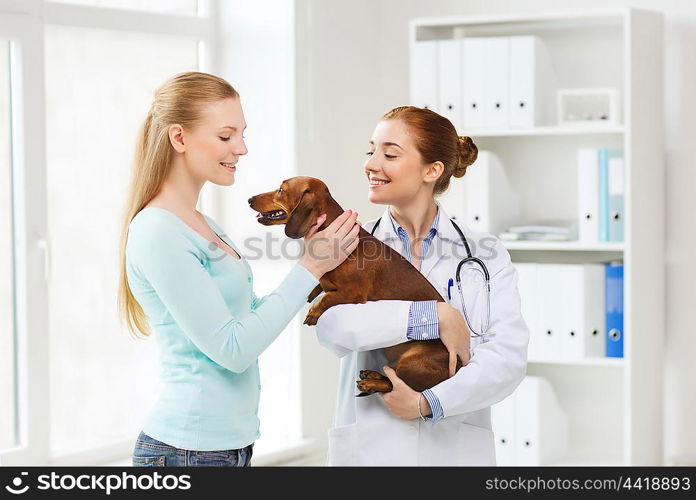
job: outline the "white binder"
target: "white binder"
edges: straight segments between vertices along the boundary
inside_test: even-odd
[[[528,356],[529,360],[552,361],[559,359],[558,352],[560,348],[562,335],[562,323],[561,318],[563,311],[567,308],[566,299],[560,292],[558,288],[557,273],[562,270],[563,265],[555,264],[536,264],[536,289],[538,305],[537,328],[534,349]]]
[[[442,40],[438,41],[438,63],[439,67],[438,76],[439,83],[438,94],[438,112],[443,116],[449,119],[457,131],[461,130],[461,104],[462,100],[461,89],[462,41],[458,39]]]
[[[482,37],[480,38],[464,38],[462,48],[463,57],[462,68],[462,75],[461,79],[462,85],[463,104],[462,117],[462,125],[464,130],[482,128],[485,126],[484,105],[484,78],[487,38]]]
[[[410,100],[412,105],[438,111],[438,41],[432,40],[426,41],[418,41],[413,43],[410,55]]]
[[[598,153],[598,149],[578,149],[578,164],[577,168],[578,176],[578,238],[580,242],[588,244],[598,243],[599,239],[599,176]]]
[[[511,466],[516,464],[516,457],[515,448],[516,444],[515,433],[515,401],[516,393],[514,392],[502,401],[496,404],[491,406],[491,423],[495,438],[496,465],[501,466]]]
[[[530,337],[528,347],[528,359],[532,360],[539,359],[544,359],[545,355],[544,351],[544,347],[546,343],[546,334],[542,329],[539,320],[539,307],[540,303],[539,296],[537,272],[537,263],[515,263],[514,265],[518,274],[518,287],[521,303],[521,313],[530,333]]]
[[[608,223],[609,241],[619,242],[624,241],[624,199],[625,181],[623,153],[617,154],[609,154],[608,165],[608,192],[609,204]]]
[[[531,338],[529,359],[554,361],[573,360],[605,356],[604,332],[605,328],[604,301],[604,266],[600,264],[537,264],[537,289],[539,333],[535,339],[536,343],[533,350]]]
[[[509,44],[508,37],[492,37],[485,40],[484,69],[483,76],[484,84],[484,105],[485,127],[491,129],[509,127]]]
[[[544,125],[551,125],[555,118],[555,107],[556,84],[549,55],[546,47],[539,37],[533,36],[513,36],[508,38],[509,44],[509,127],[514,128],[523,128]]]
[[[496,235],[517,223],[519,212],[518,197],[510,185],[504,167],[496,155],[489,151],[480,150],[478,154],[477,160],[467,168],[466,174],[461,179],[452,179],[448,191],[440,197],[439,201],[450,215],[457,220],[462,220],[472,230]]]
[[[554,288],[557,294],[564,297],[564,305],[560,318],[560,338],[558,355],[560,359],[573,360],[580,360],[591,357],[605,357],[604,266],[600,264],[584,264],[582,265],[559,265],[556,274],[556,284]]]
[[[560,460],[566,455],[568,444],[568,420],[555,395],[553,388],[548,380],[542,377],[527,376],[520,384],[514,394],[515,398],[515,449],[516,465],[535,466],[551,464]]]

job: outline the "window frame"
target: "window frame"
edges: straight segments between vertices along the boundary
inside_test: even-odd
[[[65,455],[52,455],[50,443],[50,396],[49,392],[50,368],[47,279],[50,271],[50,247],[47,235],[47,193],[44,29],[46,25],[64,25],[194,38],[198,41],[199,71],[219,74],[220,48],[217,18],[218,0],[199,0],[198,16],[162,14],[151,12],[65,4],[43,0],[0,0],[0,38],[11,40],[11,103],[14,252],[15,282],[15,367],[17,431],[18,446],[0,451],[0,462],[4,465],[72,465],[88,463],[107,463],[130,455],[134,439],[127,439]],[[206,186],[202,192],[199,209],[215,213],[215,198]]]

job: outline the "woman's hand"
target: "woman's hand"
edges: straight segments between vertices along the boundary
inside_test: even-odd
[[[322,231],[317,231],[326,218],[325,213],[317,219],[317,224],[310,229],[304,238],[306,246],[304,255],[300,259],[299,263],[306,268],[318,279],[325,273],[334,269],[344,261],[355,249],[360,241],[358,235],[361,225],[357,219],[358,213],[348,210],[339,216]]]
[[[382,398],[390,412],[399,418],[409,420],[420,417],[418,410],[418,401],[420,398],[420,408],[424,417],[433,414],[427,400],[422,394],[413,390],[401,379],[396,375],[396,371],[386,365],[383,369],[386,375],[390,380],[393,386],[393,391],[386,393],[378,393]]]
[[[456,371],[457,357],[461,359],[463,365],[467,365],[470,359],[470,332],[462,315],[457,309],[444,302],[438,302],[437,307],[439,334],[440,339],[447,349],[449,353],[449,376],[453,377]]]

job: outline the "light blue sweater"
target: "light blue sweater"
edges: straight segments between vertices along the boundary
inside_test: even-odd
[[[259,299],[254,295],[252,270],[245,258],[238,260],[211,243],[169,210],[147,206],[131,220],[126,248],[127,279],[132,292],[146,314],[160,350],[162,390],[142,429],[149,436],[179,448],[202,451],[235,449],[247,446],[259,437],[258,401],[261,388],[257,358],[277,337],[306,302],[308,294],[319,282],[304,266],[296,263],[275,291]],[[205,216],[211,227],[221,237],[225,234],[210,217]],[[222,239],[241,255],[228,237]]]

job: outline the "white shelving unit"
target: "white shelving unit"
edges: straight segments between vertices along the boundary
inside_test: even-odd
[[[544,242],[512,241],[505,244],[515,262],[591,263],[621,260],[624,264],[624,357],[552,362],[529,360],[527,374],[547,377],[569,422],[569,446],[567,456],[550,465],[660,465],[662,461],[662,363],[665,317],[664,292],[664,178],[662,124],[662,14],[628,8],[572,13],[513,16],[491,16],[413,19],[410,26],[411,51],[416,41],[488,36],[535,35],[541,38],[548,50],[560,88],[619,88],[623,116],[619,126],[558,127],[552,124],[525,129],[460,130],[460,134],[472,136],[479,149],[493,151],[502,161],[511,184],[519,195],[521,218],[531,221],[549,219],[577,220],[577,150],[581,148],[623,148],[625,165],[625,197],[624,242],[585,245],[574,242]],[[555,102],[555,95],[545,97]]]

